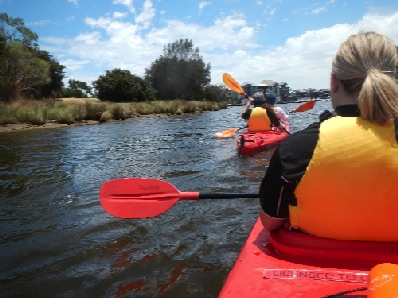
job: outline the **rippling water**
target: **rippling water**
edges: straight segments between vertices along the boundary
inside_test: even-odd
[[[155,218],[136,220],[127,220],[111,217],[101,208],[98,197],[98,190],[103,183],[113,178],[134,177],[146,177],[166,180],[182,191],[254,193],[258,191],[259,184],[265,173],[272,152],[263,152],[252,157],[238,157],[235,139],[214,139],[213,133],[232,127],[241,127],[246,124],[240,118],[241,106],[218,111],[172,117],[142,118],[117,123],[41,130],[32,130],[0,134],[0,209],[1,297],[217,297],[227,276],[257,216],[259,207],[256,199],[181,201],[165,213]],[[289,115],[291,131],[296,131],[315,121],[324,109],[331,109],[330,101],[318,101],[313,110]],[[298,104],[280,105],[287,111],[294,109]]]

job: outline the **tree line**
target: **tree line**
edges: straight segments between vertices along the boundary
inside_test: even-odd
[[[181,39],[164,47],[163,54],[146,69],[144,77],[134,75],[128,70],[116,69],[108,70],[92,83],[93,88],[83,82],[72,79],[68,80],[68,87],[64,87],[65,71],[66,67],[60,64],[58,60],[46,51],[40,49],[38,42],[38,35],[26,26],[21,18],[12,18],[6,13],[0,13],[0,102],[11,102],[21,98],[36,99],[67,97],[83,97],[94,96],[102,100],[118,102],[162,100],[200,100],[223,101],[227,100],[227,87],[220,85],[210,85],[211,67],[210,63],[205,63],[199,53],[199,48],[194,48],[192,40]]]

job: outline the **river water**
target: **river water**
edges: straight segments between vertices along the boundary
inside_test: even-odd
[[[162,179],[171,183],[180,191],[251,193],[257,193],[260,182],[266,171],[272,150],[249,157],[238,157],[235,138],[213,139],[213,133],[232,127],[241,127],[246,124],[240,119],[241,105],[217,111],[171,117],[139,118],[117,123],[0,133],[0,265],[0,297],[217,297],[228,274],[258,214],[259,204],[257,199],[241,199],[181,201],[159,217],[137,220],[114,218],[104,211],[100,205],[98,191],[103,183],[114,178],[136,177]],[[290,129],[294,132],[317,120],[323,109],[331,109],[331,101],[317,101],[313,110],[302,113],[290,113]],[[280,105],[286,111],[292,111],[299,103]]]

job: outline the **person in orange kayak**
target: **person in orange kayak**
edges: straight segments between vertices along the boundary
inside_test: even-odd
[[[285,139],[273,154],[266,174],[262,181],[259,192],[261,208],[260,217],[266,230],[270,231],[285,226],[316,236],[334,239],[386,242],[398,242],[398,229],[394,229],[398,207],[398,100],[398,85],[395,79],[398,60],[396,46],[392,40],[385,36],[372,32],[365,32],[351,36],[341,45],[332,62],[331,83],[331,100],[336,116],[328,118],[327,113],[322,115],[321,122],[315,123]]]
[[[274,95],[264,96],[263,92],[257,92],[253,94],[253,97],[249,97],[249,100],[245,106],[242,112],[242,118],[247,121],[248,131],[251,132],[263,131],[267,131],[272,129],[272,127],[276,127],[284,131],[286,128],[284,124],[280,122],[276,114],[270,106],[275,104],[276,98]],[[251,105],[254,105],[253,109],[249,109]]]

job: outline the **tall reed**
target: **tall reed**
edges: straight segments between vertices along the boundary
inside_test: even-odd
[[[67,124],[71,124],[88,120],[93,120],[101,122],[105,122],[111,120],[124,120],[135,116],[158,114],[177,115],[187,113],[194,113],[200,111],[213,111],[228,107],[226,103],[222,103],[205,101],[183,101],[183,100],[124,103],[103,102],[99,101],[87,100],[65,101],[55,100],[33,101],[22,100],[11,104],[0,103],[0,125],[20,123],[25,123],[35,125],[42,125],[49,121]]]

